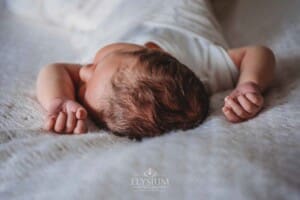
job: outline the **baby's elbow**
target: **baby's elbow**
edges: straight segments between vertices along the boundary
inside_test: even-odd
[[[49,71],[51,71],[56,70],[54,69],[60,67],[60,65],[59,67],[60,63],[49,63],[51,64],[47,64],[42,67],[39,72],[39,76],[45,73],[49,73]]]
[[[276,60],[275,54],[274,53],[269,47],[263,46],[259,46],[256,48],[258,48],[261,53],[261,54],[264,58],[264,66],[266,69],[266,73],[267,71],[270,80],[268,81],[272,82],[275,76]]]
[[[58,70],[58,68],[57,70],[58,66],[57,63],[49,63],[51,64],[47,64],[42,67],[41,68],[38,73],[37,76],[37,85],[40,81],[41,82],[45,79],[49,78],[50,75],[54,73],[54,72]]]
[[[44,71],[50,68],[53,68],[54,67],[56,63],[51,63],[49,64],[44,65],[40,68],[40,72]]]
[[[266,46],[260,45],[262,46],[257,46],[256,48],[272,63],[274,63],[271,65],[275,65],[276,60],[275,55],[273,51],[273,50]]]
[[[269,47],[261,45],[257,46],[255,46],[256,51],[260,53],[261,55],[262,56],[263,56],[266,63],[265,67],[267,67],[269,71],[269,72],[273,74],[275,70],[276,62],[276,58],[274,52]]]
[[[267,58],[268,58],[270,70],[270,72],[274,75],[276,64],[276,58],[274,53],[271,49],[267,47],[263,47],[265,53]]]
[[[58,67],[60,64],[61,63],[50,63],[45,65],[41,68],[41,72],[43,70],[45,70]]]

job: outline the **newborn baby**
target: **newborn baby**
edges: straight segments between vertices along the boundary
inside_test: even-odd
[[[241,122],[252,118],[258,114],[263,105],[263,94],[270,85],[274,75],[275,61],[274,55],[271,50],[263,46],[252,46],[230,49],[226,49],[226,45],[220,33],[212,16],[204,15],[192,11],[185,19],[194,25],[186,26],[184,20],[180,23],[174,21],[175,17],[169,14],[170,21],[158,17],[151,19],[151,23],[144,22],[125,39],[121,42],[105,45],[98,51],[91,62],[85,64],[55,63],[45,66],[40,72],[37,79],[37,98],[48,114],[45,121],[45,129],[59,133],[71,133],[78,134],[87,132],[86,120],[89,115],[100,127],[108,130],[116,135],[139,139],[146,137],[157,136],[175,129],[185,130],[196,127],[204,121],[208,114],[209,106],[209,96],[217,92],[231,88],[235,89],[226,97],[222,111],[229,122]],[[186,5],[180,5],[183,10],[190,10]],[[200,23],[199,18],[210,19]],[[177,12],[176,16],[186,17]],[[193,29],[196,25],[199,29]],[[180,6],[176,4],[174,8]]]

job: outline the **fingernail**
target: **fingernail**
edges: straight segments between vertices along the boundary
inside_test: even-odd
[[[228,101],[229,99],[229,97],[227,95],[225,98],[225,101]]]

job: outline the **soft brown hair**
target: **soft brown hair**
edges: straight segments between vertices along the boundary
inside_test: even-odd
[[[209,103],[208,96],[202,83],[191,70],[172,56],[162,51],[146,49],[147,48],[132,52],[123,52],[129,55],[137,57],[140,64],[140,66],[120,68],[113,76],[111,80],[112,94],[107,100],[109,105],[100,112],[96,120],[100,124],[108,129],[116,135],[125,136],[139,140],[144,137],[153,137],[177,129],[186,130],[197,126],[204,120],[208,113]]]

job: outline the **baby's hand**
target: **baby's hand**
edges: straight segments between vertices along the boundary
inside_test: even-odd
[[[222,110],[227,119],[232,122],[240,122],[252,118],[262,109],[263,103],[264,100],[259,88],[256,84],[251,82],[247,82],[240,85],[234,90],[232,91],[230,95],[225,98],[225,104]]]
[[[48,130],[49,131],[54,131],[58,133],[73,133],[78,134],[87,132],[86,120],[87,116],[87,112],[85,108],[75,101],[71,100],[66,100],[58,98],[51,103],[47,118],[45,122],[44,129]]]

